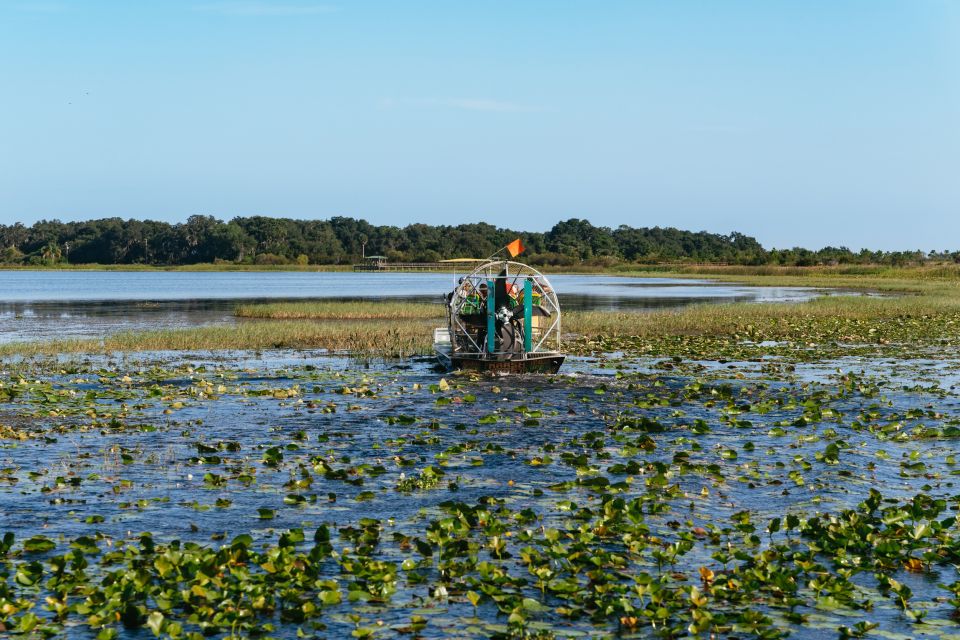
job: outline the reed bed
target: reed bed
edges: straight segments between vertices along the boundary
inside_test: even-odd
[[[432,346],[432,322],[381,319],[372,321],[357,320],[349,323],[333,320],[306,321],[296,320],[272,320],[241,322],[235,325],[220,325],[191,328],[118,333],[102,339],[79,339],[16,343],[0,345],[0,356],[19,355],[27,356],[72,353],[98,353],[152,351],[258,350],[267,349],[317,349],[374,357],[400,357],[430,353]]]
[[[396,320],[425,319],[438,319],[444,317],[444,308],[441,304],[415,303],[396,301],[299,301],[295,302],[285,302],[239,305],[235,310],[235,316],[245,318],[270,319],[296,319],[367,320],[392,319]]]
[[[739,336],[765,340],[782,340],[827,339],[846,342],[873,341],[878,339],[911,340],[939,336],[953,336],[960,332],[960,297],[921,295],[890,297],[843,296],[824,297],[800,303],[759,303],[701,304],[678,309],[642,312],[573,312],[564,315],[564,330],[575,337],[624,337],[705,336],[716,337]]]

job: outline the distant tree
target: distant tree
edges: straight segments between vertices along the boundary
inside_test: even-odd
[[[359,260],[365,241],[367,254],[387,255],[393,261],[432,261],[448,258],[484,258],[494,254],[520,235],[527,249],[522,259],[538,265],[569,266],[580,264],[607,265],[622,261],[641,263],[667,261],[806,266],[813,265],[868,264],[902,265],[938,261],[960,261],[960,253],[947,250],[886,252],[863,249],[856,253],[845,247],[828,246],[815,251],[800,247],[767,250],[755,239],[738,232],[726,234],[687,231],[669,227],[634,227],[622,225],[613,230],[592,225],[587,219],[573,218],[556,223],[547,233],[518,231],[483,223],[452,225],[409,224],[405,227],[372,225],[364,220],[339,215],[328,220],[298,220],[263,216],[237,217],[226,223],[212,216],[196,215],[177,225],[159,221],[110,218],[65,223],[58,220],[42,220],[28,227],[22,224],[0,225],[0,257],[7,264],[29,262],[37,264],[78,263],[169,265],[214,262],[287,264],[306,256],[310,264],[341,264]]]
[[[8,264],[19,264],[23,262],[25,254],[15,246],[11,245],[6,247],[3,251],[2,258],[3,263]]]
[[[573,218],[556,224],[546,235],[546,247],[549,251],[566,255],[581,260],[587,260],[597,256],[619,257],[619,250],[610,229],[603,227],[594,227],[589,221]]]
[[[62,259],[62,250],[59,244],[53,241],[49,242],[40,250],[39,254],[42,262],[47,265],[53,265],[59,263]]]

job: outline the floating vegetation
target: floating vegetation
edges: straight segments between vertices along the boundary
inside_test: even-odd
[[[171,637],[575,637],[604,635],[761,637],[947,637],[960,631],[954,619],[960,609],[960,493],[956,489],[960,405],[951,387],[960,376],[957,359],[900,361],[854,358],[807,364],[776,358],[722,363],[618,354],[576,359],[564,376],[486,378],[462,375],[441,380],[426,364],[369,364],[301,352],[277,351],[197,359],[167,354],[7,361],[0,383],[0,629],[24,637],[122,637],[134,633]]]

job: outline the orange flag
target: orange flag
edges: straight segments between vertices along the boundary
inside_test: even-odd
[[[507,251],[510,253],[511,257],[515,257],[521,253],[526,249],[522,244],[520,238],[517,238],[506,246]]]

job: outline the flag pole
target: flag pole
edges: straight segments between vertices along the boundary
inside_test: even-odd
[[[512,241],[506,245],[502,247],[489,257],[487,259],[488,261],[492,260],[505,250],[509,250],[510,246],[515,242],[517,242],[520,248],[517,255],[526,248],[519,244],[520,238],[515,239],[517,240]],[[516,256],[511,253],[511,258]]]
[[[487,258],[488,261],[493,259],[506,249],[506,245]]]

